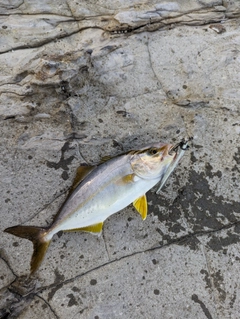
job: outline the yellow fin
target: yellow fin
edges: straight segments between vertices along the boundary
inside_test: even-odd
[[[94,166],[81,166],[79,167],[78,167],[75,178],[72,185],[71,190],[70,188],[70,193],[74,190],[83,179],[96,167]]]
[[[95,224],[88,226],[80,228],[66,230],[64,230],[68,232],[75,231],[82,231],[96,233],[100,233],[102,231],[103,223],[102,221],[101,223]]]
[[[145,220],[147,216],[148,208],[146,195],[144,194],[143,196],[137,199],[133,202],[133,206],[134,206],[141,216],[143,220]]]

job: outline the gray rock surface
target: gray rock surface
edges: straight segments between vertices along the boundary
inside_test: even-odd
[[[15,1],[0,3],[0,118],[1,122],[0,157],[1,231],[16,224],[49,225],[66,197],[77,167],[83,163],[96,164],[103,155],[113,155],[157,141],[176,142],[185,136],[194,136],[193,145],[160,194],[156,195],[154,189],[148,193],[149,215],[145,222],[131,207],[112,216],[105,223],[102,235],[98,237],[88,233],[66,233],[55,236],[45,259],[34,280],[27,278],[32,250],[32,243],[1,232],[0,243],[0,310],[0,318],[85,318],[89,319],[138,318],[181,318],[234,319],[239,317],[240,204],[239,199],[240,169],[240,116],[239,112],[240,62],[240,29],[239,25],[240,7],[239,1],[133,1],[129,7],[129,1]]]

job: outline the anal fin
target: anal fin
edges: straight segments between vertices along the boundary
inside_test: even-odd
[[[141,216],[143,220],[145,220],[147,216],[148,208],[147,200],[146,195],[145,193],[144,195],[137,199],[133,202],[133,206],[134,206]]]
[[[79,231],[89,232],[94,233],[98,233],[102,232],[103,222],[95,224],[89,226],[78,228],[73,229],[65,230],[66,232]]]

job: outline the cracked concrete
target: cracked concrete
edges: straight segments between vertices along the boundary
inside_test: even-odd
[[[60,0],[56,2],[45,0],[40,2],[15,0],[0,5],[1,36],[0,57],[0,111],[1,129],[0,150],[1,230],[17,224],[48,226],[66,197],[77,167],[82,164],[96,164],[105,155],[114,155],[158,141],[178,142],[184,136],[194,136],[193,145],[158,196],[153,188],[148,194],[149,214],[144,222],[131,206],[114,215],[105,222],[102,236],[97,236],[87,233],[60,233],[54,237],[44,262],[34,278],[28,278],[32,246],[30,242],[1,232],[0,243],[0,318],[112,318],[188,318],[227,319],[238,318],[240,281],[239,274],[240,249],[239,190],[240,177],[239,62],[239,23],[240,7],[237,1],[137,1],[130,7],[127,1],[81,2]]]

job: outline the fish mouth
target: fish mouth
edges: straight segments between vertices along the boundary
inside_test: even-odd
[[[178,142],[177,144],[173,145],[172,144],[168,151],[168,155],[173,156],[173,159],[174,161],[177,156],[180,142],[179,144]]]
[[[186,150],[189,148],[188,143],[188,142],[194,138],[190,137],[186,139],[185,138],[175,145],[170,147],[168,153],[171,156],[173,156],[173,159],[167,169],[163,176],[159,187],[156,193],[158,194],[168,178],[179,162]]]
[[[164,157],[168,155],[172,156],[173,154],[172,155],[172,150],[174,147],[174,145],[168,144],[166,144],[164,148],[163,154],[163,158]]]

